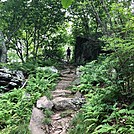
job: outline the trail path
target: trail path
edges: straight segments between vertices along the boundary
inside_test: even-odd
[[[43,125],[41,121],[42,121],[43,117],[42,111],[37,108],[33,108],[33,111],[30,123],[31,134],[67,134],[67,132],[70,126],[69,125],[76,113],[79,109],[81,104],[83,104],[83,99],[81,94],[79,93],[74,94],[69,90],[66,89],[71,85],[71,84],[74,80],[76,78],[75,69],[73,66],[67,66],[66,69],[62,70],[60,80],[56,87],[56,88],[52,93],[53,100],[52,101],[53,105],[52,112],[53,110],[53,114],[51,117],[51,123],[48,125]]]
[[[66,134],[66,133],[69,128],[69,124],[74,115],[75,112],[74,111],[70,109],[70,111],[62,110],[58,111],[54,111],[56,112],[52,115],[52,120],[50,130],[50,134]],[[72,69],[68,68],[64,70],[61,72],[62,78],[61,76],[61,80],[58,84],[55,91],[52,94],[53,98],[60,97],[71,97],[71,92],[68,90],[64,90],[67,88],[68,88],[75,78],[76,77],[75,73],[75,69],[73,67]],[[67,115],[64,115],[62,114],[66,114]],[[62,115],[62,117],[60,116]]]

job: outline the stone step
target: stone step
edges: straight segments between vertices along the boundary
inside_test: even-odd
[[[57,84],[56,89],[63,89],[63,90],[67,88],[71,83],[71,81],[62,81],[62,82]]]
[[[79,109],[82,105],[83,104],[85,103],[85,98],[72,98],[60,97],[56,97],[58,98],[54,98],[52,101],[54,105],[54,107],[53,108],[58,111],[65,110],[71,110],[69,109],[75,110]]]
[[[62,77],[67,77],[71,78],[75,76],[75,74],[73,73],[69,74],[61,74]]]
[[[67,97],[72,94],[72,92],[68,90],[64,90],[58,89],[59,90],[52,91],[52,96],[53,98],[60,97]]]
[[[61,119],[60,113],[57,113],[51,116],[52,121],[53,120],[57,120]]]
[[[56,133],[63,134],[67,134],[67,131],[69,127],[70,122],[69,124],[70,120],[71,122],[72,117],[71,116],[65,117],[59,118],[60,117],[61,117],[61,112],[57,112],[59,113],[54,113],[56,114],[52,115],[52,120],[51,124],[50,129],[51,130],[49,134],[58,134]],[[59,119],[57,119],[58,117]]]
[[[71,81],[75,78],[71,77],[60,77],[60,80],[69,81]]]

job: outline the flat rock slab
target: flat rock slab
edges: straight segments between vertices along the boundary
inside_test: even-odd
[[[44,130],[41,128],[43,128],[43,124],[42,124],[44,117],[44,115],[42,111],[34,107],[32,111],[32,114],[29,127],[30,127],[31,134],[46,134]]]
[[[61,74],[62,77],[67,78],[75,78],[76,77],[73,73],[71,74]]]
[[[50,117],[54,120],[58,120],[61,119],[60,113],[58,113],[53,115]]]

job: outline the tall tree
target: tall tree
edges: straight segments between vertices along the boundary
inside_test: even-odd
[[[8,1],[1,3],[4,5],[2,11],[2,18],[4,22],[5,20],[4,29],[4,34],[8,41],[9,46],[8,47],[8,48],[12,47],[11,48],[15,49],[22,62],[24,62],[30,58],[30,57],[34,57],[34,59],[36,59],[39,51],[45,45],[47,45],[44,38],[42,37],[47,36],[49,40],[50,35],[55,33],[58,26],[59,26],[63,23],[64,19],[64,11],[60,9],[62,8],[61,3],[55,0],[50,1],[48,0],[40,0],[42,1],[35,0],[31,1],[27,0],[22,0],[16,3],[16,1],[15,0],[9,1],[11,0],[6,0]]]

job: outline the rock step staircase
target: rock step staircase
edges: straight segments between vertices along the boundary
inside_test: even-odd
[[[55,91],[52,91],[52,100],[48,100],[46,96],[40,98],[37,102],[36,107],[33,107],[32,116],[31,115],[30,126],[31,134],[67,134],[67,132],[69,128],[70,123],[73,118],[82,105],[83,104],[85,103],[85,100],[79,92],[75,93],[75,94],[70,91],[71,90],[66,90],[71,84],[75,79],[76,77],[75,73],[75,69],[69,69],[71,68],[67,69],[61,71],[61,77],[59,83],[58,83]],[[51,123],[47,124],[44,124],[43,121],[45,117],[45,116],[42,109],[48,109],[54,112],[53,113],[51,116]]]

